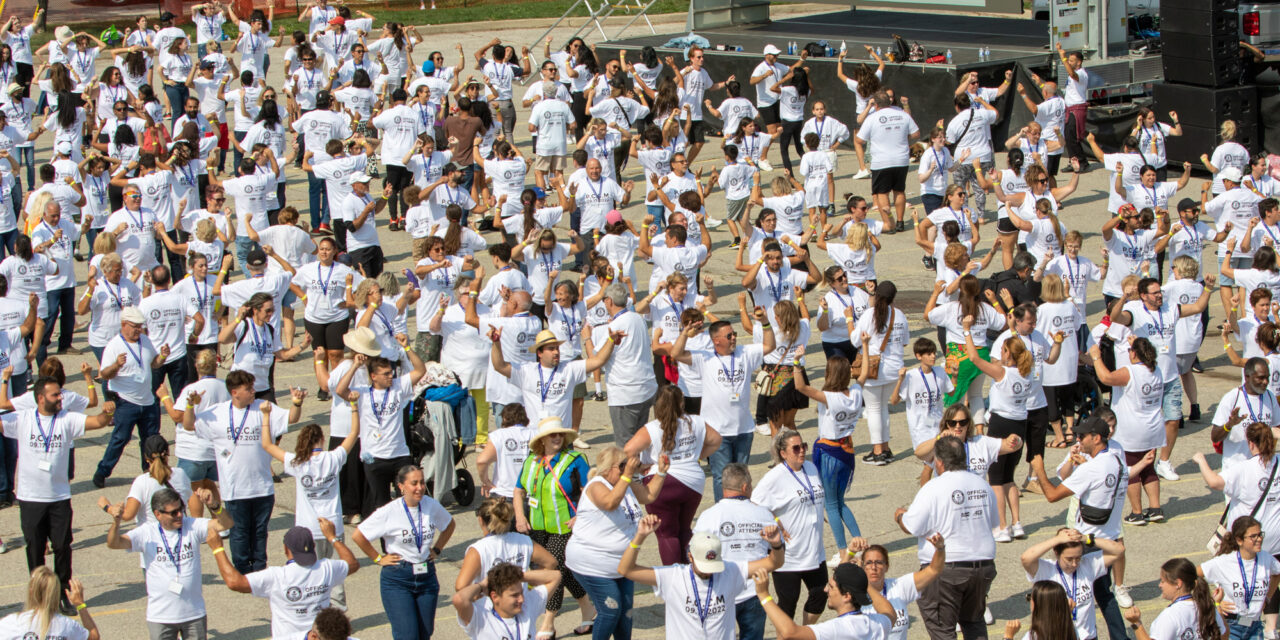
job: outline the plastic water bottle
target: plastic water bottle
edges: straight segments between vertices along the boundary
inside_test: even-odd
[[[842,55],[847,53],[847,46],[846,42],[842,40],[840,48],[840,54],[843,54]]]
[[[878,46],[876,48],[876,55],[878,56],[882,56],[882,47]]]
[[[988,47],[984,47],[983,52],[983,59],[989,61],[990,59],[991,54],[989,46]]]
[[[946,60],[947,64],[951,64],[953,57],[952,52],[949,48],[947,51],[946,49]]]

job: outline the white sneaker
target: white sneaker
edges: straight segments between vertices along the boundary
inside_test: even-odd
[[[831,558],[828,562],[828,568],[833,569],[838,566],[844,561],[845,553],[844,551],[837,551]]]
[[[994,618],[992,613],[988,606],[984,610],[984,620],[985,624],[989,626],[994,624]]]
[[[6,553],[8,550],[7,544],[1,539],[0,540],[0,554]]]
[[[857,180],[864,179],[870,177],[871,173],[868,169],[862,169],[853,175],[851,179]]]
[[[1166,460],[1157,460],[1155,464],[1155,470],[1158,476],[1164,480],[1173,481],[1179,480],[1180,476],[1174,470],[1170,462]]]
[[[771,436],[770,426],[768,423],[764,423],[755,425],[755,432],[763,436]]]
[[[710,229],[714,229],[717,228],[723,224],[722,220],[707,217],[704,222],[704,226]]]
[[[229,529],[219,529],[219,537],[223,539],[229,539],[230,533]]]
[[[994,541],[1001,543],[1008,543],[1013,541],[1008,528],[1002,528],[996,530],[994,534]]]
[[[765,172],[769,172],[773,170],[773,166],[765,159],[760,159],[756,164],[760,170]]]
[[[1022,539],[1027,537],[1025,532],[1020,522],[1014,522],[1009,529],[1009,533],[1013,538]]]
[[[1130,589],[1128,585],[1114,584],[1113,589],[1117,605],[1123,609],[1128,609],[1135,606],[1130,594]]]
[[[573,445],[576,449],[585,450],[591,448],[591,445],[586,441],[580,437],[579,437],[574,440]]]

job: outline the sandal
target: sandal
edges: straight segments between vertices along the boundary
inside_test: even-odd
[[[1076,444],[1076,438],[1073,432],[1069,432],[1065,434],[1065,442],[1067,447],[1070,447]]]
[[[593,620],[585,622],[574,628],[573,635],[580,636],[588,635],[592,633],[594,622],[594,618]]]
[[[1066,448],[1070,445],[1064,440],[1055,440],[1047,445],[1047,446],[1051,448]]]

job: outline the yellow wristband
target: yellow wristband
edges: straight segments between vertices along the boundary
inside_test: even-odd
[[[302,300],[306,300],[308,296],[306,295],[308,294],[304,294],[299,298]]]
[[[761,258],[756,262],[759,264],[763,264],[764,260],[765,259]]]
[[[221,270],[217,273],[219,273],[219,275],[227,275],[229,271],[225,270]]]
[[[762,598],[760,598],[760,604],[762,605],[769,602],[773,601],[773,597],[771,596],[765,596]]]
[[[172,399],[170,396],[166,395],[160,397],[160,401],[163,402],[167,401],[171,401]]]
[[[404,347],[403,347],[405,352],[407,353],[411,353],[411,348],[407,346],[406,346]]]
[[[221,514],[224,510],[223,506],[219,504],[219,507],[215,509],[211,509],[211,512],[215,515],[217,515]]]
[[[629,483],[632,482],[632,478],[624,475],[620,477],[621,481],[625,483]]]
[[[81,603],[75,607],[76,611],[81,611],[87,608],[88,607],[87,603]]]
[[[217,554],[225,551],[224,547],[221,546],[214,549],[213,549],[212,553],[215,555]]]
[[[633,542],[629,544],[630,548],[635,549],[640,549],[641,547]]]
[[[314,361],[317,363],[324,363],[326,360],[323,358],[318,358]]]
[[[383,559],[384,555],[383,554],[379,554],[374,558],[374,563],[376,564],[380,563],[381,559]]]

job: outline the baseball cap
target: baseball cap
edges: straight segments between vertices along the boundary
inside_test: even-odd
[[[1219,177],[1223,180],[1228,180],[1233,182],[1240,183],[1242,179],[1242,172],[1237,167],[1228,167],[1219,172]]]
[[[329,20],[328,24],[333,25],[345,25],[345,19],[341,16],[335,16]]]
[[[775,46],[771,44],[767,44],[763,50],[763,55],[779,55],[783,52]]]
[[[871,604],[871,599],[867,592],[868,586],[868,579],[864,570],[856,564],[850,563],[843,563],[838,566],[833,573],[833,578],[840,591],[851,596],[855,605],[860,607]]]
[[[1191,198],[1184,198],[1177,204],[1177,209],[1179,212],[1199,209],[1199,203]]]
[[[122,321],[140,325],[145,324],[145,318],[141,311],[136,307],[127,307],[122,311],[121,316]]]
[[[313,535],[307,527],[295,526],[287,531],[283,539],[285,547],[291,552],[293,560],[300,566],[309,567],[316,563],[317,557]]]
[[[1077,441],[1088,435],[1096,434],[1105,439],[1110,438],[1110,427],[1105,421],[1100,418],[1093,416],[1077,423],[1072,427]]]
[[[55,145],[55,149],[56,153],[64,155],[69,155],[72,153],[73,149],[72,143],[68,141],[60,141]]]
[[[611,209],[606,215],[606,222],[611,225],[622,221],[623,217],[621,213],[615,209]]]
[[[546,198],[546,192],[543,188],[534,186],[532,189],[534,193],[536,199],[541,200]]]
[[[358,171],[349,176],[348,181],[349,186],[359,183],[367,183],[372,181],[372,177],[361,171]]]
[[[203,60],[200,62],[199,69],[201,70],[212,69],[216,68],[215,62],[208,60]]]
[[[694,565],[701,572],[711,574],[723,572],[725,565],[721,555],[722,543],[718,537],[708,532],[693,532],[689,545],[690,554]]]
[[[246,265],[257,267],[265,265],[267,257],[264,251],[259,248],[254,248],[248,254],[246,260]]]
[[[434,73],[435,69],[434,61],[427,60],[422,63],[421,68],[423,74],[430,74]]]

